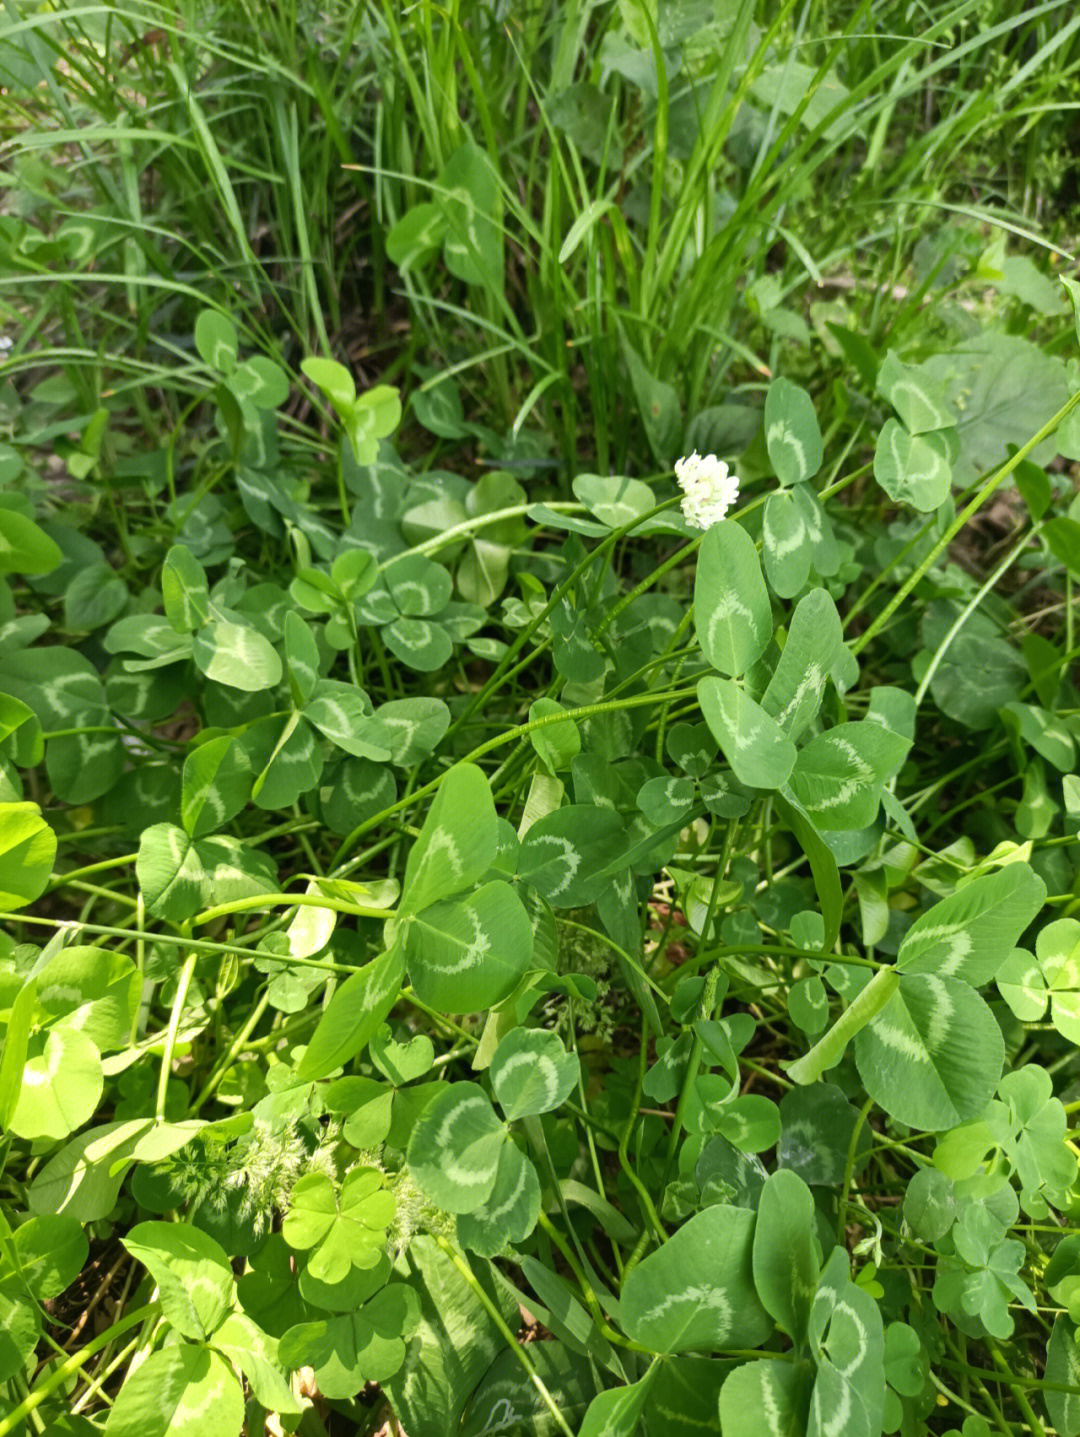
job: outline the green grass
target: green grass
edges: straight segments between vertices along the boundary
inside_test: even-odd
[[[732,8],[724,31],[698,33],[693,6],[670,8],[658,33],[639,6],[528,8],[500,21],[486,5],[357,7],[325,17],[315,5],[62,6],[4,21],[6,62],[23,84],[10,91],[3,153],[18,202],[8,206],[9,256],[0,294],[36,364],[55,356],[89,396],[161,385],[183,403],[187,334],[202,303],[226,307],[252,345],[291,366],[310,348],[352,361],[363,376],[450,378],[461,390],[467,420],[488,429],[488,450],[517,441],[554,446],[564,468],[622,469],[641,446],[641,396],[654,380],[680,428],[758,385],[784,355],[799,366],[805,308],[839,275],[851,325],[876,343],[886,326],[902,342],[922,294],[897,313],[881,301],[907,272],[920,239],[950,223],[1014,227],[1045,244],[1045,184],[1059,176],[1080,50],[1080,19],[1061,3],[988,8],[971,0],[934,13],[914,36],[899,5],[833,7],[810,24],[793,5]],[[467,140],[476,146],[493,182],[507,284],[464,284],[424,261],[399,274],[386,260],[386,235],[411,206],[431,200],[446,160]],[[636,391],[628,382],[628,348],[642,360]]]

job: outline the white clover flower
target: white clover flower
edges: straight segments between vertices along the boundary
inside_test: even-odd
[[[674,466],[676,478],[684,493],[681,507],[686,520],[695,527],[706,529],[724,519],[729,509],[738,501],[739,481],[737,476],[729,472],[728,465],[713,454],[702,456],[695,451],[690,456],[679,459]]]

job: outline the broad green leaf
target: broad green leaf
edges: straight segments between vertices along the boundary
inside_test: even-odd
[[[369,1382],[383,1382],[397,1373],[406,1357],[407,1341],[420,1318],[420,1302],[411,1288],[402,1283],[392,1283],[384,1287],[354,1312],[294,1327],[282,1337],[278,1352],[288,1365],[313,1367],[318,1388],[324,1397],[339,1400],[353,1397]]]
[[[769,494],[764,505],[762,525],[762,550],[766,575],[773,590],[779,598],[791,598],[800,592],[806,584],[812,566],[814,551],[803,506],[800,502],[800,490],[781,490]]]
[[[921,380],[939,383],[953,412],[960,439],[963,466],[970,472],[980,472],[1007,459],[1009,444],[1016,444],[1019,436],[1034,436],[1066,402],[1068,395],[1065,366],[1056,355],[1048,354],[1028,339],[996,330],[981,332],[964,339],[953,349],[933,356],[916,367]],[[1028,457],[1031,462],[1045,465],[1056,451],[1054,437],[1042,441]]]
[[[637,796],[638,806],[652,825],[659,827],[686,817],[692,808],[697,791],[694,783],[690,778],[664,776],[652,779],[643,785]]]
[[[176,1330],[193,1341],[205,1340],[220,1325],[231,1307],[235,1291],[235,1282],[227,1253],[213,1238],[191,1224],[150,1221],[135,1224],[122,1239],[124,1246],[149,1271],[157,1285],[164,1315]]]
[[[979,730],[995,727],[1000,721],[1000,710],[1006,704],[1020,697],[1028,682],[1027,666],[987,613],[977,609],[965,622],[950,644],[931,681],[930,695],[943,714],[972,729]],[[957,604],[933,601],[924,609],[921,620],[921,635],[924,648],[933,653],[949,633],[960,611]]]
[[[282,665],[279,656],[268,640],[254,628],[225,621],[216,621],[207,625],[195,635],[193,649],[194,662],[208,678],[232,688],[252,693],[275,687],[282,678]]]
[[[295,1258],[279,1232],[273,1232],[248,1258],[248,1270],[237,1282],[237,1295],[244,1312],[264,1331],[278,1338],[290,1327],[306,1319],[312,1312],[300,1295],[295,1266]]]
[[[1075,1389],[1080,1388],[1080,1340],[1072,1321],[1064,1315],[1057,1315],[1047,1347],[1045,1379],[1048,1384]],[[1080,1395],[1075,1391],[1056,1391],[1048,1387],[1043,1394],[1048,1414],[1059,1437],[1076,1437],[1080,1432]]]
[[[956,1218],[957,1202],[951,1180],[942,1172],[933,1167],[923,1167],[913,1175],[904,1197],[903,1208],[904,1218],[918,1238],[925,1242],[936,1242],[948,1232]]]
[[[41,1338],[41,1319],[35,1305],[10,1291],[0,1291],[0,1381],[7,1382],[13,1377],[24,1370]]]
[[[413,1081],[429,1071],[434,1061],[434,1048],[431,1040],[425,1033],[418,1034],[408,1042],[396,1042],[391,1039],[389,1026],[380,1029],[370,1043],[370,1056],[375,1065],[392,1084],[400,1086]]]
[[[1076,760],[1076,748],[1073,736],[1060,718],[1035,705],[1012,702],[1005,705],[1002,711],[1003,720],[1019,735],[1022,742],[1032,748],[1062,773],[1073,773]]]
[[[335,361],[319,357],[308,357],[301,361],[300,367],[303,374],[315,384],[329,399],[339,413],[351,406],[356,396],[355,384],[349,371],[342,365]]]
[[[856,1063],[868,1094],[894,1119],[916,1129],[944,1132],[980,1114],[994,1094],[1004,1061],[1004,1041],[990,1009],[969,984],[956,977],[902,975],[896,992],[876,1017],[856,1036]]]
[[[45,890],[52,872],[57,846],[55,833],[42,817],[37,804],[30,802],[0,803],[0,911],[9,912],[21,908],[37,899]]]
[[[951,427],[955,422],[955,415],[942,386],[917,367],[905,364],[894,351],[889,350],[878,371],[876,389],[896,410],[909,433],[915,435]]]
[[[531,744],[549,773],[555,774],[568,768],[581,749],[581,736],[577,723],[568,718],[549,723],[532,731],[529,736]],[[564,711],[562,705],[554,699],[540,698],[533,703],[529,711],[529,722],[542,718],[553,719]]]
[[[318,790],[319,804],[324,821],[335,834],[344,835],[393,804],[398,796],[393,772],[385,765],[364,758],[350,757],[324,773],[322,786]]]
[[[397,613],[403,617],[425,617],[435,615],[444,609],[452,593],[452,578],[443,566],[421,555],[412,554],[399,557],[386,568],[383,582],[392,599]]]
[[[863,721],[840,724],[813,738],[800,750],[791,773],[791,787],[803,807],[821,830],[864,829],[875,820],[878,810],[882,784],[903,758],[910,746],[907,740],[875,723]]]
[[[364,756],[386,758],[397,767],[410,768],[432,753],[450,725],[450,714],[446,704],[441,699],[417,697],[412,699],[397,700],[381,705],[373,715],[364,721],[360,735],[364,742],[377,747],[379,753],[367,752]]]
[[[812,401],[806,391],[782,376],[772,382],[767,393],[764,412],[765,439],[770,461],[782,485],[793,485],[811,478],[820,468],[823,457],[822,439]]]
[[[351,1267],[374,1268],[382,1256],[386,1240],[386,1231],[394,1217],[396,1203],[378,1168],[360,1167],[350,1170],[339,1186],[323,1172],[306,1172],[292,1187],[289,1209],[282,1222],[282,1233],[291,1248],[311,1251],[306,1268],[317,1281],[333,1285],[346,1279]]]
[[[603,871],[625,845],[625,829],[622,818],[612,809],[577,803],[554,811],[532,823],[522,841],[518,869],[519,877],[536,889],[547,902],[558,908],[581,907],[596,900],[607,881]]]
[[[124,1381],[104,1427],[108,1437],[204,1437],[210,1423],[219,1437],[239,1437],[245,1418],[242,1388],[223,1357],[205,1347],[186,1344],[164,1348],[154,1353]]]
[[[455,151],[441,171],[433,194],[445,222],[444,260],[451,273],[468,284],[488,288],[493,294],[501,295],[503,288],[503,258],[502,205],[500,186],[490,158],[469,139]]]
[[[446,1211],[460,1214],[474,1212],[486,1202],[495,1186],[502,1150],[507,1140],[507,1129],[496,1115],[487,1096],[478,1085],[466,1082],[451,1083],[428,1104],[413,1130],[408,1149],[408,1164],[414,1179],[429,1198]]]
[[[486,873],[494,861],[497,842],[496,812],[488,783],[483,771],[473,764],[457,764],[444,775],[420,833],[408,856],[399,913],[404,917],[474,885]]]
[[[979,987],[993,979],[1025,930],[1041,911],[1046,894],[1045,885],[1026,863],[1014,863],[991,873],[978,876],[920,916],[906,933],[897,954],[897,970],[960,977]]]
[[[352,548],[339,553],[331,565],[331,579],[347,600],[355,600],[367,593],[377,582],[378,565],[374,555],[364,549]]]
[[[810,1086],[793,1088],[782,1098],[779,1107],[782,1129],[777,1151],[777,1163],[796,1174],[809,1186],[840,1187],[844,1179],[848,1154],[855,1141],[855,1163],[853,1171],[857,1174],[864,1164],[872,1145],[871,1135],[857,1110],[838,1086],[828,1082],[816,1082]]]
[[[887,495],[896,503],[907,503],[920,512],[930,512],[937,509],[949,495],[952,483],[952,473],[947,440],[942,433],[914,435],[894,419],[888,419],[880,431],[874,457],[874,477]]]
[[[761,1193],[753,1247],[753,1269],[756,1292],[765,1309],[799,1346],[805,1343],[811,1307],[821,1265],[821,1252],[816,1230],[816,1209],[810,1190],[799,1176],[788,1170],[781,1169],[770,1176]]]
[[[353,1311],[387,1284],[392,1271],[389,1255],[384,1250],[371,1267],[350,1267],[347,1275],[341,1282],[329,1283],[313,1276],[310,1263],[303,1267],[299,1275],[298,1287],[301,1297],[314,1308],[336,1313]]]
[[[625,477],[582,474],[574,478],[572,486],[575,497],[583,503],[595,517],[610,528],[617,528],[629,524],[655,507],[657,500],[652,489],[640,480]]]
[[[533,1164],[513,1142],[506,1142],[501,1149],[495,1183],[487,1199],[480,1207],[457,1217],[457,1236],[461,1244],[482,1256],[490,1258],[503,1251],[508,1245],[522,1242],[531,1234],[537,1222],[541,1203],[540,1184]]]
[[[842,625],[835,604],[826,589],[813,590],[800,600],[792,616],[785,644],[776,668],[761,700],[761,706],[793,740],[797,740],[817,714],[827,682],[843,647]]]
[[[787,54],[778,62],[768,65],[757,74],[750,87],[753,96],[771,111],[774,107],[783,116],[798,116],[799,123],[807,129],[822,128],[823,134],[830,140],[842,137],[851,124],[847,90],[833,71],[822,72],[817,67],[802,63]],[[683,13],[693,31],[698,29],[700,12],[690,9]],[[829,121],[829,116],[839,110],[838,114]]]
[[[515,1028],[501,1040],[492,1059],[489,1071],[493,1091],[508,1123],[527,1116],[553,1111],[561,1106],[579,1081],[580,1065],[576,1054],[568,1054],[558,1034],[548,1030]]]
[[[388,648],[409,668],[419,672],[434,672],[442,668],[452,656],[453,644],[449,635],[439,622],[421,618],[398,618],[382,629],[381,635]]]
[[[101,628],[116,619],[127,606],[130,595],[126,581],[106,563],[91,565],[77,573],[64,592],[64,624],[70,632],[88,632]]]
[[[363,691],[350,684],[324,678],[316,683],[304,709],[304,718],[340,749],[361,758],[386,757],[386,750],[377,745],[366,742],[362,736],[365,722],[371,715],[371,703]]]
[[[822,1032],[828,1020],[829,1008],[828,998],[822,980],[815,974],[794,982],[788,993],[788,1011],[793,1023],[802,1031],[812,1036]]]
[[[0,1062],[0,1128],[7,1129],[21,1096],[22,1080],[28,1051],[30,1035],[36,1024],[37,988],[35,979],[31,976],[21,985],[10,1007]]]
[[[532,929],[526,912],[512,886],[496,880],[463,897],[434,904],[406,918],[405,957],[412,983],[422,1000],[442,1012],[471,1013],[493,1006],[511,993],[529,964],[532,956]]]
[[[299,713],[294,712],[285,719],[269,717],[252,726],[243,736],[257,774],[252,787],[252,799],[259,808],[270,810],[289,808],[304,794],[316,788],[323,768],[323,753],[313,730]]]
[[[385,242],[387,255],[403,275],[432,255],[440,248],[446,235],[447,223],[441,207],[434,203],[423,203],[409,208],[387,233]]]
[[[224,735],[192,749],[184,762],[181,803],[181,815],[184,829],[191,838],[199,838],[221,828],[242,810],[250,797],[254,777],[249,754],[239,740],[229,735]]]
[[[646,1257],[626,1278],[620,1301],[622,1325],[629,1336],[657,1353],[718,1350],[758,1346],[771,1333],[772,1323],[755,1294],[752,1266],[753,1213],[741,1208],[713,1205],[689,1220],[658,1250]]]
[[[716,1424],[721,1388],[732,1367],[729,1360],[695,1356],[669,1357],[660,1364],[646,1406],[645,1415],[651,1432],[654,1428],[670,1437],[699,1437]]]
[[[307,958],[319,953],[328,945],[335,929],[338,915],[334,909],[301,904],[286,931],[289,953],[296,958]],[[307,885],[305,896],[311,896],[322,891],[317,881],[311,880]]]
[[[294,1395],[285,1378],[279,1357],[278,1342],[266,1333],[246,1314],[233,1311],[215,1331],[212,1339],[214,1348],[224,1354],[247,1378],[255,1399],[267,1410],[283,1415],[298,1415],[304,1410],[302,1402]]]
[[[1048,924],[1040,932],[1036,941],[1036,952],[1049,996],[1052,1020],[1055,1028],[1072,1043],[1080,1044],[1080,922],[1067,917]]]
[[[421,1299],[421,1318],[402,1368],[382,1386],[409,1437],[446,1437],[447,1430],[457,1431],[465,1405],[498,1354],[504,1350],[503,1338],[491,1315],[450,1258],[429,1234],[417,1233],[400,1260],[402,1272]],[[503,1285],[493,1286],[489,1264],[478,1264],[477,1278],[494,1311],[509,1323],[518,1320],[518,1305]]]
[[[799,756],[790,738],[772,717],[732,680],[709,677],[698,681],[698,701],[707,723],[737,779],[751,788],[777,789],[783,786],[791,775]]]
[[[293,703],[298,707],[303,707],[311,697],[319,679],[319,652],[314,634],[308,624],[294,611],[290,610],[285,616],[284,629],[285,666]]]
[[[881,1431],[885,1392],[883,1327],[879,1307],[871,1296],[850,1280],[848,1254],[838,1246],[829,1258],[821,1277],[811,1310],[810,1337],[818,1365],[806,1437],[851,1437],[878,1437]],[[842,1427],[837,1424],[838,1414],[845,1414]]]
[[[297,1082],[307,1083],[326,1077],[361,1052],[382,1023],[399,996],[404,973],[404,962],[399,948],[395,947],[378,957],[347,979],[336,991],[320,1020],[297,1068]]]
[[[64,556],[58,545],[32,520],[12,509],[0,506],[0,575],[9,573],[30,574],[48,573],[60,566]]]
[[[113,1207],[137,1141],[153,1126],[149,1119],[139,1119],[111,1123],[88,1130],[71,1141],[46,1163],[34,1179],[29,1191],[29,1207],[37,1214],[65,1213],[81,1222],[95,1222],[105,1217]]]
[[[267,856],[224,835],[195,840],[181,828],[168,823],[153,825],[142,833],[135,871],[148,910],[175,923],[193,917],[202,907],[277,890],[273,866]]]
[[[161,583],[166,617],[173,628],[179,634],[191,633],[207,622],[210,614],[210,602],[205,569],[185,545],[173,545],[168,552],[162,570]]]
[[[138,614],[120,619],[109,628],[104,640],[104,646],[108,652],[117,654],[132,653],[139,655],[146,662],[135,665],[130,659],[124,662],[129,671],[141,672],[183,661],[191,656],[192,642],[190,635],[181,635],[166,618],[156,615]]]
[[[239,400],[251,402],[258,410],[270,410],[280,407],[287,400],[290,389],[288,376],[281,367],[264,355],[253,355],[231,373],[228,379],[228,387]]]
[[[1041,966],[1030,952],[1017,948],[1007,955],[999,967],[996,977],[996,985],[1000,994],[1016,1017],[1023,1023],[1038,1022],[1046,1012],[1048,998],[1045,979]]]
[[[661,1365],[654,1362],[640,1381],[598,1394],[591,1402],[579,1430],[579,1437],[631,1437],[638,1431],[639,1423],[651,1388]]]
[[[10,1243],[16,1258],[18,1274],[36,1300],[45,1301],[55,1298],[75,1281],[88,1258],[89,1245],[81,1225],[69,1216],[45,1215],[28,1219],[15,1229]],[[8,1267],[5,1262],[0,1268],[0,1277],[7,1283],[13,1277],[15,1269]]]
[[[724,1437],[805,1437],[810,1398],[810,1376],[805,1367],[776,1361],[759,1360],[749,1362],[735,1369],[724,1383],[720,1395],[720,1418]]]
[[[1059,515],[1049,519],[1043,524],[1041,533],[1050,551],[1073,575],[1080,574],[1080,525],[1075,518],[1065,515]]]
[[[41,725],[30,706],[18,699],[5,693],[0,693],[0,742],[5,744],[4,752],[13,758],[19,767],[30,767],[40,763],[43,755],[43,743]],[[5,743],[10,738],[12,743]]]
[[[23,1069],[21,1093],[9,1125],[11,1132],[28,1139],[63,1139],[89,1119],[96,1109],[103,1091],[103,1072],[99,1051],[90,1038],[75,1029],[57,1027],[47,1034],[43,1055],[28,1059]]]
[[[208,309],[200,312],[196,320],[194,334],[196,350],[205,363],[220,374],[229,375],[235,367],[239,350],[237,331],[228,316],[217,311]]]
[[[738,678],[762,655],[772,635],[772,610],[754,543],[744,529],[732,519],[708,528],[700,546],[694,590],[694,619],[699,640],[707,660],[723,674]]]
[[[399,391],[393,386],[379,385],[357,396],[348,410],[341,415],[357,465],[372,465],[378,457],[379,441],[392,434],[400,422],[402,411]]]
[[[565,1428],[557,1423],[537,1390],[531,1374],[525,1371],[513,1352],[504,1346],[473,1395],[455,1437],[492,1437],[502,1429],[506,1437],[519,1437],[565,1437]],[[545,1341],[534,1344],[536,1350],[530,1356],[531,1365],[570,1431],[576,1430],[597,1390],[596,1370],[589,1358],[572,1350],[558,1341]]]

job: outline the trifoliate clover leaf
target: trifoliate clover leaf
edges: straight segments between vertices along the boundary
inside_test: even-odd
[[[508,1244],[522,1242],[534,1230],[539,1214],[541,1197],[540,1186],[534,1165],[521,1151],[512,1140],[502,1146],[494,1187],[485,1203],[471,1212],[458,1215],[457,1234],[462,1245],[485,1257],[492,1257],[504,1250]]]
[[[492,1088],[508,1122],[552,1111],[561,1106],[580,1079],[580,1065],[576,1054],[568,1054],[558,1034],[547,1030],[516,1028],[506,1035],[498,1045],[490,1066]]]
[[[430,1199],[446,1211],[460,1214],[477,1211],[489,1198],[496,1182],[503,1147],[508,1139],[506,1125],[499,1120],[485,1092],[475,1083],[459,1082],[447,1086],[427,1106],[414,1127],[408,1148],[408,1165],[417,1184]]]
[[[849,1413],[844,1432],[880,1433],[885,1396],[883,1327],[879,1307],[871,1296],[850,1280],[848,1255],[842,1248],[835,1248],[821,1275],[810,1313],[809,1340],[818,1368],[811,1405],[811,1431],[824,1433],[839,1411]]]
[[[298,1180],[292,1191],[289,1210],[283,1221],[282,1232],[290,1246],[299,1250],[315,1249],[308,1261],[308,1267],[314,1277],[330,1284],[343,1281],[352,1266],[363,1269],[376,1266],[382,1256],[388,1228],[393,1219],[395,1208],[393,1195],[385,1188],[383,1176],[377,1169],[360,1167],[348,1173],[338,1188],[326,1174],[315,1172],[306,1174]]]
[[[626,1278],[620,1302],[623,1328],[635,1340],[657,1353],[693,1352],[757,1346],[769,1334],[773,1327],[755,1292],[752,1267],[753,1213],[740,1207],[711,1206],[687,1222],[658,1250],[646,1257]]]
[[[292,1327],[284,1334],[279,1345],[279,1357],[289,1368],[313,1367],[318,1388],[326,1398],[349,1399],[368,1382],[383,1382],[395,1374],[406,1358],[406,1340],[421,1320],[420,1300],[410,1286],[397,1282],[386,1285],[356,1311]]]

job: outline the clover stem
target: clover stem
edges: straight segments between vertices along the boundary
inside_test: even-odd
[[[842,1247],[846,1222],[846,1213],[852,1182],[857,1151],[858,1139],[875,1101],[869,1097],[860,1109],[853,1128],[847,1151],[843,1182],[838,1208],[837,1235],[837,1244]]]
[[[190,984],[198,958],[197,953],[192,952],[187,957],[181,970],[164,1045],[158,1084],[155,1112],[155,1120],[160,1123],[164,1120],[168,1085],[174,1050]]]

